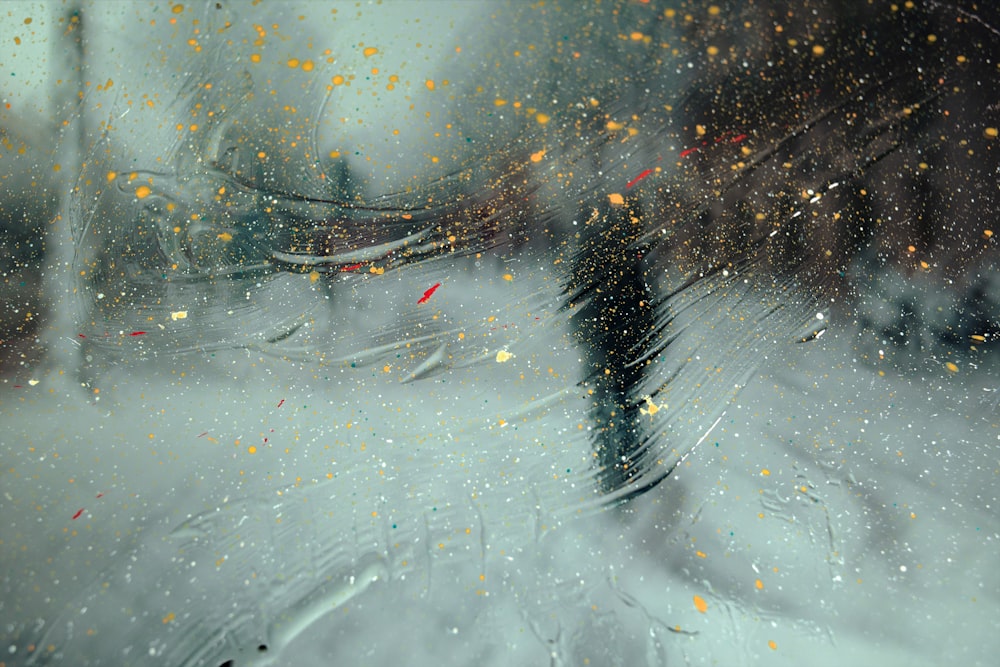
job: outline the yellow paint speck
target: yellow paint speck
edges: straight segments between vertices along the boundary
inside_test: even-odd
[[[508,273],[507,273],[502,276],[504,280],[509,282],[513,281],[514,278],[512,274]]]
[[[766,468],[762,468],[764,469],[761,469],[761,474],[764,476],[770,476],[770,470]]]
[[[228,232],[223,232],[219,234],[218,233],[217,238],[223,241],[228,242],[232,240],[233,238],[232,234]]]
[[[666,404],[659,405],[659,406],[654,403],[650,396],[645,396],[644,399],[648,407],[640,407],[640,413],[644,415],[648,415],[652,417],[654,415],[662,408],[666,407]]]
[[[997,137],[999,132],[997,127],[987,127],[984,131],[985,137],[992,139]]]
[[[812,54],[817,57],[821,56],[825,54],[825,47],[817,44],[812,47]]]
[[[704,598],[696,594],[693,598],[693,602],[696,609],[701,613],[706,613],[707,609],[707,603]]]
[[[171,319],[175,321],[186,318],[188,314],[187,311],[175,311],[171,313]]]
[[[172,622],[176,617],[174,612],[170,612],[162,618],[162,623],[165,624]]]
[[[501,363],[507,362],[516,356],[505,350],[499,350],[496,355],[496,362]]]
[[[550,116],[544,113],[538,113],[535,118],[539,124],[547,124],[550,120]]]
[[[252,446],[249,446],[247,450],[249,454],[255,454],[257,450],[255,446],[251,445]]]
[[[952,362],[946,362],[945,366],[950,372],[957,373],[959,370],[958,366]]]

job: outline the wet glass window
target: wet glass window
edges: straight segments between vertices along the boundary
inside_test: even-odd
[[[1000,10],[981,0],[751,2],[684,0],[377,2],[91,2],[3,2],[0,17],[0,665],[874,665],[994,665],[1000,642]]]

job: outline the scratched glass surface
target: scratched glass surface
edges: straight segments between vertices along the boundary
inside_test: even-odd
[[[990,664],[1000,647],[1000,385],[997,352],[1000,333],[1000,14],[989,2],[564,2],[265,2],[7,2],[0,6],[0,221],[3,247],[0,316],[0,554],[0,665],[678,665]]]

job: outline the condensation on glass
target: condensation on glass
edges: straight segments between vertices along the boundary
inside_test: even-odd
[[[3,246],[0,363],[3,586],[0,590],[0,665],[472,664],[987,664],[1000,647],[999,376],[1000,14],[980,2],[621,2],[147,3],[7,3],[2,6],[0,201]]]

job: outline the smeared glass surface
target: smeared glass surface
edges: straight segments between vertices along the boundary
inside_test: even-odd
[[[0,405],[3,418],[3,586],[0,604],[5,664],[141,665],[362,664],[989,664],[1000,636],[998,484],[1000,285],[996,213],[1000,199],[1000,15],[977,2],[678,3],[635,0],[603,3],[18,3],[5,3],[0,216],[4,249]]]

